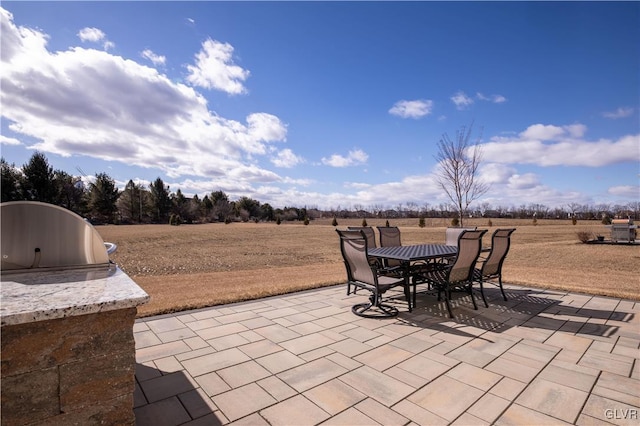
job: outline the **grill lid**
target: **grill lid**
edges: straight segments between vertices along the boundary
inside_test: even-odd
[[[106,246],[102,238],[93,226],[78,215],[64,208],[47,203],[28,201],[0,203],[1,232],[0,237],[2,258],[0,268],[2,273],[40,271],[54,269],[98,267],[108,267],[110,262]],[[110,252],[114,251],[115,245],[111,245]]]

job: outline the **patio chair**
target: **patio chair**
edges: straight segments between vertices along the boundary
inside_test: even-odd
[[[392,266],[388,266],[384,265],[382,261],[378,258],[370,256],[369,259],[370,264],[374,265],[378,269],[378,273],[385,275],[400,276],[402,272],[398,265]],[[377,247],[375,235],[375,232],[372,227],[366,226],[348,226],[347,229],[357,231],[362,230],[366,236],[367,240],[368,249]]]
[[[400,231],[398,227],[386,226],[378,226],[377,228],[379,233],[380,247],[401,246],[401,235]],[[392,259],[386,259],[384,265],[385,268],[390,269],[398,269],[402,267],[401,261]]]
[[[478,310],[473,293],[473,282],[475,266],[482,248],[482,237],[488,230],[464,230],[460,233],[457,243],[459,252],[451,264],[440,264],[434,265],[431,269],[415,274],[412,278],[414,288],[413,301],[413,306],[416,306],[416,295],[417,285],[425,283],[429,285],[428,291],[433,292],[437,292],[438,300],[441,300],[441,294],[444,293],[446,306],[450,317],[454,318],[450,303],[451,293],[454,290],[465,290],[471,297],[474,309]]]
[[[348,230],[344,231],[336,230],[340,237],[340,246],[347,273],[347,294],[350,294],[351,284],[356,289],[363,289],[371,292],[368,303],[355,304],[352,308],[352,312],[359,316],[371,318],[398,316],[398,311],[396,307],[383,303],[383,294],[394,287],[403,287],[408,306],[411,312],[411,303],[409,283],[405,277],[393,277],[379,274],[375,265],[370,265],[367,253],[367,239],[363,231]],[[376,311],[369,311],[374,307]]]
[[[349,230],[353,230],[357,231],[362,230],[364,233],[367,239],[368,248],[372,248],[377,247],[375,232],[372,227],[368,226],[348,226],[347,229]]]
[[[507,301],[502,282],[502,267],[510,247],[510,236],[515,230],[515,228],[497,229],[492,235],[492,242],[490,254],[485,258],[479,258],[478,262],[481,267],[475,268],[473,280],[479,283],[482,298],[486,307],[488,307],[483,288],[483,283],[489,283],[499,287],[503,297],[504,301]]]
[[[461,233],[466,230],[470,230],[475,231],[478,227],[447,227],[445,231],[445,245],[456,246],[457,248],[458,242],[458,238]],[[451,263],[455,258],[444,258],[441,262],[447,263]]]
[[[457,246],[458,242],[458,238],[461,233],[466,230],[471,230],[475,231],[478,227],[447,227],[445,231],[445,245]]]

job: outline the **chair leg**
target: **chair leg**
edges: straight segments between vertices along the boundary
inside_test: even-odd
[[[474,310],[476,310],[478,309],[473,293],[473,289],[472,287],[473,281],[470,281],[468,284],[468,290],[470,297],[471,297],[474,308]]]
[[[367,318],[378,318],[393,317],[399,314],[398,310],[393,306],[388,305],[381,303],[381,296],[375,293],[370,296],[368,303],[363,303],[352,306],[352,312],[356,315]],[[382,313],[367,313],[372,307],[376,307]]]
[[[503,297],[503,300],[506,301],[508,300],[504,291],[501,277],[501,273],[498,277],[499,286]]]
[[[413,295],[412,306],[415,307],[416,305],[416,299],[417,285],[414,279],[413,286]]]
[[[489,306],[486,299],[483,288],[483,282],[482,277],[479,281],[480,290],[483,301],[486,308],[490,307]]]
[[[454,315],[452,311],[449,299],[450,299],[450,290],[447,288],[444,289],[445,297],[445,301],[446,305],[450,318],[454,318]]]
[[[409,312],[412,312],[412,308],[413,306],[412,302],[411,297],[410,285],[408,281],[405,281],[404,290],[405,296],[408,304],[408,308]],[[415,295],[415,286],[414,288],[414,297]]]

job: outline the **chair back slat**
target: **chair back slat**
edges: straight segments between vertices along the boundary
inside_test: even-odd
[[[458,237],[458,254],[449,272],[449,282],[472,281],[474,268],[482,248],[482,237],[488,230],[464,230]]]
[[[345,231],[337,230],[340,236],[341,250],[347,271],[349,281],[358,281],[370,284],[375,284],[375,277],[367,256],[367,239],[362,231],[349,230]]]
[[[392,226],[386,227],[377,227],[379,232],[380,242],[380,247],[397,246],[401,246],[401,235],[400,231],[398,227],[390,227]]]
[[[445,245],[457,246],[459,237],[462,232],[466,230],[470,230],[475,231],[478,227],[448,227],[445,231]]]
[[[515,231],[515,227],[510,229],[498,229],[493,233],[491,250],[489,255],[484,263],[482,271],[483,275],[488,276],[496,275],[501,273],[502,266],[510,247],[510,236]]]
[[[401,246],[401,235],[400,231],[398,227],[377,227],[379,232],[380,246],[382,247]],[[392,259],[386,259],[384,263],[388,267],[399,267],[402,263],[401,261]]]
[[[361,227],[354,226],[350,226],[346,228],[349,230],[354,230],[358,231],[359,230],[363,231],[367,239],[367,244],[369,249],[377,247],[375,232],[372,227],[366,226],[359,226]]]

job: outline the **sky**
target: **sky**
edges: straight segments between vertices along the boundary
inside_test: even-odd
[[[477,202],[499,207],[541,204],[554,209],[576,204],[623,204],[640,201],[640,2],[45,2],[3,1],[0,7],[1,150],[3,159],[21,168],[37,150],[44,153],[52,167],[91,179],[97,173],[107,173],[122,189],[129,180],[146,185],[160,177],[172,190],[201,197],[221,189],[233,200],[246,196],[275,207],[348,208],[435,206],[450,202],[436,180],[438,143],[445,134],[454,139],[461,128],[471,129],[471,142],[481,149],[482,161],[477,178],[491,187]]]

